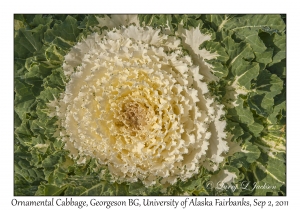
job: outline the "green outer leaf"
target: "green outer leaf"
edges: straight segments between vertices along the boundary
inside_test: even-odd
[[[28,55],[32,54],[40,49],[41,49],[42,45],[41,40],[37,40],[30,31],[28,31],[23,28],[19,29],[21,30],[18,30],[17,40],[15,40],[15,56],[21,58],[26,58]]]
[[[247,168],[249,167],[251,163],[255,162],[259,157],[261,152],[258,148],[258,147],[247,141],[241,146],[242,148],[241,152],[238,152],[233,155],[230,159],[230,165],[236,167],[236,168],[240,168],[242,167]]]
[[[227,61],[229,58],[227,53],[220,43],[211,41],[207,41],[203,43],[199,48],[204,48],[212,53],[216,53],[215,52],[219,55],[217,59],[207,60],[206,61],[206,62],[213,65],[213,72],[216,76],[221,77],[226,77],[228,74],[228,70],[224,65]]]
[[[261,156],[258,161],[254,164],[252,169],[254,173],[254,176],[257,182],[256,181],[257,186],[270,186],[270,189],[260,188],[255,188],[255,192],[254,195],[266,195],[266,193],[272,193],[273,195],[277,195],[277,193],[283,185],[285,185],[286,181],[285,166],[285,155],[281,153],[270,155],[265,154],[267,153],[262,153]]]
[[[50,196],[56,196],[63,195],[63,192],[66,190],[67,186],[59,187],[58,187],[54,185],[46,184],[48,185],[43,185],[39,186],[39,188],[36,193],[35,195],[39,196],[43,195]]]
[[[77,38],[80,32],[80,31],[77,27],[77,20],[71,16],[67,16],[65,20],[62,24],[54,24],[54,25],[53,29],[49,29],[45,34],[45,39],[46,43],[50,43],[57,39],[58,37],[66,42],[72,43],[77,41]]]
[[[99,24],[95,16],[96,15],[88,15],[90,16],[86,16],[84,20],[83,20],[78,28],[81,29],[85,29],[93,26],[97,26]]]
[[[231,30],[238,34],[239,36],[243,36],[244,29],[250,29],[253,31],[258,31],[259,29],[263,29],[267,31],[275,30],[276,31],[283,32],[285,29],[285,24],[282,19],[280,15],[265,15],[261,14],[263,15],[245,15],[237,18],[233,18],[226,22],[224,26],[225,30]]]

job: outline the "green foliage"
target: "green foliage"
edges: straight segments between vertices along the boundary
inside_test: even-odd
[[[229,158],[229,164],[239,169],[244,175],[244,180],[259,185],[275,186],[275,189],[257,189],[250,192],[241,192],[241,195],[249,194],[252,195],[285,195],[285,176],[285,128],[286,94],[285,86],[286,64],[285,56],[286,48],[285,23],[279,15],[238,15],[234,16],[228,15],[207,15],[202,18],[205,28],[213,28],[215,32],[215,39],[204,43],[201,47],[210,50],[212,44],[218,43],[222,46],[222,50],[218,50],[221,56],[216,59],[215,63],[218,63],[215,68],[220,69],[220,64],[222,64],[224,70],[230,72],[221,79],[229,82],[222,86],[215,84],[211,85],[211,89],[221,97],[221,101],[228,106],[227,113],[225,117],[229,123],[226,128],[233,134],[232,140],[240,142],[242,150]],[[231,92],[237,94],[236,99],[229,98]],[[228,56],[228,60],[223,59],[226,52]],[[233,100],[236,106],[229,106]],[[232,88],[233,85],[236,92]],[[241,94],[237,93],[239,90]]]

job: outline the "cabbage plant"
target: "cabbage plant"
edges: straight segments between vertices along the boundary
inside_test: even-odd
[[[286,195],[286,150],[285,146],[286,108],[286,48],[285,15],[255,15],[14,15],[14,195]]]

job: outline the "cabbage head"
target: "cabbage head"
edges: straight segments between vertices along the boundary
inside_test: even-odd
[[[95,15],[14,15],[14,195],[74,195],[286,195],[286,30],[285,15]]]

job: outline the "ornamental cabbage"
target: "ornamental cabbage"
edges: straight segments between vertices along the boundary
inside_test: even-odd
[[[285,195],[285,16],[275,15],[15,15],[15,172],[15,195]],[[254,184],[273,186],[267,189],[251,188]],[[250,184],[248,188],[240,187],[245,182]]]

